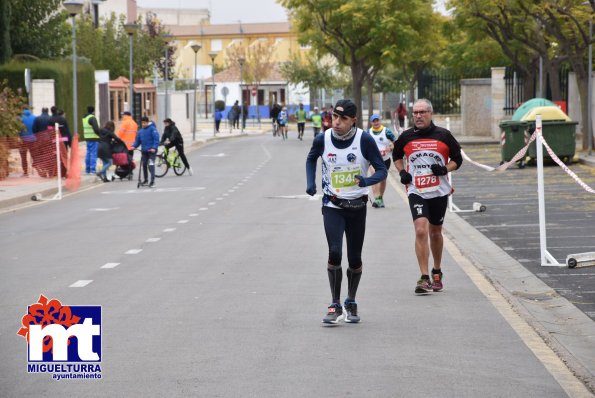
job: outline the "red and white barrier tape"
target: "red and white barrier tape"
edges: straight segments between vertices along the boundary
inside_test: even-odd
[[[543,144],[552,159],[569,175],[584,189],[588,192],[595,193],[595,190],[590,187],[585,183],[571,170],[563,163],[553,151],[542,136]]]
[[[551,158],[586,191],[590,193],[595,193],[595,190],[593,189],[585,183],[571,170],[561,161],[549,146],[541,134],[541,129],[536,129],[524,147],[508,162],[504,163],[496,168],[482,164],[472,160],[462,149],[461,153],[464,159],[470,163],[478,167],[487,171],[503,171],[518,161],[524,158],[530,144],[537,139],[538,130],[542,140],[543,144]]]

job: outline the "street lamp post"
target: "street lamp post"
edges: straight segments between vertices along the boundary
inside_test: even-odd
[[[129,91],[129,111],[132,115],[133,113],[134,94],[133,85],[133,35],[136,30],[138,26],[134,23],[129,23],[124,25],[124,28],[129,36],[129,86],[130,84]]]
[[[215,136],[217,131],[216,124],[216,120],[215,111],[216,113],[215,104],[215,79],[214,75],[215,71],[214,66],[214,62],[218,52],[214,51],[210,51],[212,52],[209,52],[209,57],[211,58],[212,66],[212,114],[214,122],[214,133],[213,135]]]
[[[71,0],[69,1],[65,1],[63,4],[67,11],[70,15],[72,19],[72,43],[73,53],[72,57],[73,61],[73,111],[72,109],[73,117],[73,132],[78,135],[78,115],[77,108],[78,104],[77,91],[77,67],[76,44],[76,28],[75,19],[76,15],[82,12],[83,2],[79,0]]]
[[[201,49],[201,45],[194,43],[191,47],[195,54],[194,61],[194,87],[193,110],[193,124],[192,128],[193,134],[193,141],[197,140],[196,139],[196,127],[197,99],[197,52]]]
[[[244,117],[243,112],[244,114],[243,97],[243,66],[245,62],[246,61],[244,57],[240,57],[238,60],[240,67],[240,119],[241,131],[243,134],[244,128]]]

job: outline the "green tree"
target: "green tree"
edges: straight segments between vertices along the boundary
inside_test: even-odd
[[[108,18],[101,20],[99,26],[95,28],[92,20],[89,16],[77,19],[77,55],[89,59],[96,69],[110,70],[110,78],[129,75],[129,37],[124,28],[126,20],[124,15],[117,16],[113,14]],[[139,27],[133,35],[133,77],[138,78],[145,78],[151,75],[154,67],[161,65],[164,52],[164,42],[160,35],[151,27],[152,19],[147,20],[148,25],[143,25],[140,19],[136,22]],[[173,67],[171,58],[169,67]]]
[[[277,0],[289,11],[289,15],[298,31],[300,41],[304,44],[309,44],[320,54],[332,54],[340,64],[351,69],[353,101],[358,105],[358,125],[362,125],[361,109],[362,87],[366,79],[373,79],[377,72],[386,65],[387,54],[396,48],[401,49],[418,43],[420,35],[415,23],[429,13],[432,13],[430,2],[419,0],[348,0],[341,2],[326,0],[311,1],[303,0]]]
[[[581,109],[583,126],[587,126],[587,81],[588,77],[586,53],[589,43],[588,22],[593,10],[593,2],[585,5],[573,0],[543,0],[532,2],[517,0],[451,0],[449,4],[454,7],[455,17],[467,21],[482,30],[499,44],[503,52],[519,70],[525,73],[525,82],[532,82],[537,69],[536,64],[540,57],[543,61],[545,75],[550,78],[550,86],[553,90],[552,99],[560,99],[558,73],[560,66],[564,63],[571,65],[576,75],[581,101]],[[583,134],[583,148],[587,146],[587,134]]]
[[[311,94],[317,99],[319,98],[319,90],[323,89],[326,90],[337,88],[339,84],[336,71],[335,63],[320,57],[312,52],[307,57],[298,52],[290,55],[290,60],[281,64],[280,69],[282,74],[287,81],[294,84],[302,84],[310,89]]]
[[[11,46],[13,54],[26,54],[33,55],[39,58],[56,58],[64,55],[71,42],[71,27],[67,22],[68,15],[65,11],[61,11],[62,5],[62,0],[3,0],[10,1],[11,8],[10,27]]]
[[[9,0],[0,0],[0,64],[6,63],[11,58],[12,54],[12,48],[10,42],[10,25],[11,5]]]

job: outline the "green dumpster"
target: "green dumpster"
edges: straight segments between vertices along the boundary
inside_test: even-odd
[[[525,121],[521,121],[505,120],[500,123],[499,126],[501,130],[501,155],[502,163],[510,161],[525,145],[525,131],[527,128],[529,123]],[[524,159],[521,159],[518,163],[519,168],[523,168],[525,166]]]
[[[523,121],[528,122],[528,133],[532,134],[535,130],[535,119],[538,114],[542,115],[542,135],[545,140],[557,157],[566,163],[571,163],[575,154],[576,144],[576,127],[579,122],[574,122],[562,111],[556,106],[545,106],[534,108],[523,117]],[[528,155],[532,160],[536,159],[537,155],[536,143],[534,142],[529,146]],[[552,159],[544,147],[544,159]]]

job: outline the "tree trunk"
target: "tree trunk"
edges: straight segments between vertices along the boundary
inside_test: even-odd
[[[368,99],[368,116],[370,116],[374,113],[373,109],[374,107],[373,90],[374,76],[368,75],[366,81],[367,81]],[[369,129],[371,124],[368,117],[368,119],[367,125]]]
[[[576,74],[577,83],[579,92],[581,107],[581,115],[582,133],[581,131],[582,139],[582,149],[584,150],[588,149],[588,135],[590,131],[588,124],[588,104],[588,79],[587,72],[585,67],[582,63],[579,65],[573,64],[573,68]]]
[[[357,106],[357,113],[356,115],[357,119],[356,123],[358,127],[362,128],[362,111],[361,107],[362,99],[362,88],[366,75],[366,71],[362,61],[356,61],[354,60],[351,65],[352,79],[352,83],[353,101]]]

